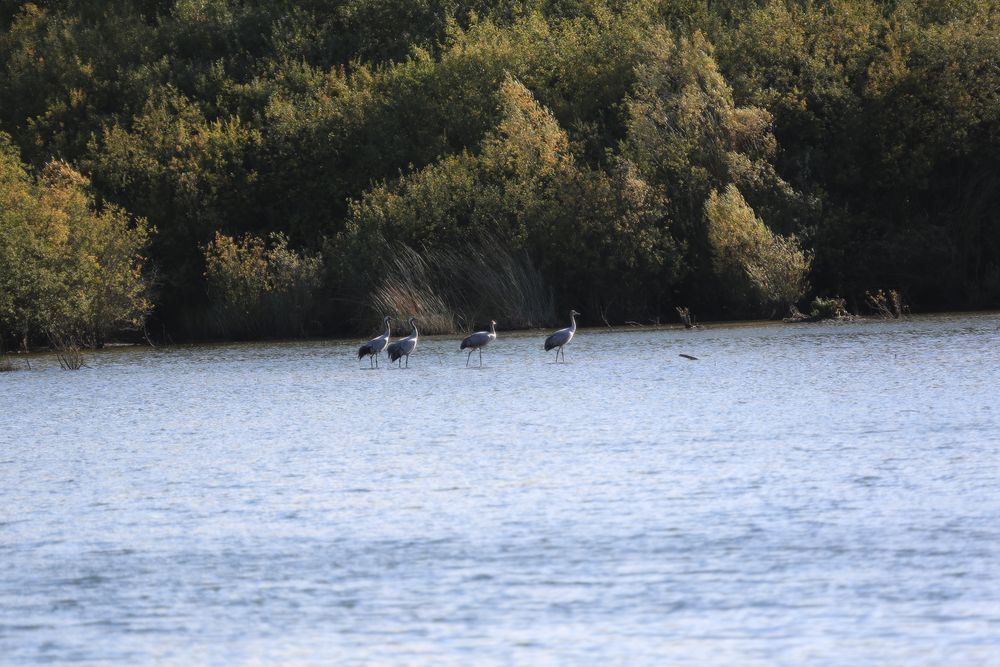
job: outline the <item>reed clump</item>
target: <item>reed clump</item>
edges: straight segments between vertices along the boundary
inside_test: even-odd
[[[513,253],[493,238],[460,249],[440,248],[420,252],[406,245],[396,245],[382,266],[382,278],[369,297],[373,317],[387,312],[401,317],[412,315],[418,316],[421,331],[428,334],[446,334],[469,331],[479,324],[495,318],[505,328],[532,328],[552,325],[555,321],[554,295],[540,272],[526,253]]]

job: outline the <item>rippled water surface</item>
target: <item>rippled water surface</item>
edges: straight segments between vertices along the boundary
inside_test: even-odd
[[[485,665],[999,665],[1000,629],[1000,317],[979,315],[909,319],[905,322],[714,327],[699,331],[580,331],[558,366],[540,350],[541,334],[504,335],[484,353],[485,368],[466,369],[455,340],[423,340],[407,369],[369,370],[354,357],[355,341],[110,350],[88,356],[89,368],[73,374],[42,358],[31,372],[0,373],[0,664],[64,663],[150,665],[332,664]]]

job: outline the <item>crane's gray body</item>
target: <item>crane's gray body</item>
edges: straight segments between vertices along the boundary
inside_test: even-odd
[[[495,321],[491,321],[491,331],[480,331],[469,335],[461,342],[460,350],[470,349],[467,358],[467,367],[473,351],[478,350],[480,357],[480,366],[482,366],[482,348],[491,342],[496,339]]]
[[[408,359],[410,354],[415,350],[418,339],[418,334],[415,317],[410,317],[409,322],[412,328],[410,335],[390,344],[387,349],[388,356],[391,362],[399,361],[401,367],[402,365],[402,357],[406,356],[406,366],[408,369]]]
[[[556,360],[558,361],[561,352],[563,355],[563,360],[565,360],[564,355],[563,346],[567,345],[572,339],[575,333],[577,327],[575,319],[575,316],[581,314],[574,310],[570,310],[571,326],[557,331],[547,337],[544,344],[544,348],[546,352],[556,349]]]
[[[384,319],[386,330],[384,334],[369,341],[361,346],[358,351],[358,359],[360,360],[366,356],[370,356],[370,364],[378,368],[378,356],[389,344],[389,340],[391,331],[390,322],[393,318],[387,315]]]

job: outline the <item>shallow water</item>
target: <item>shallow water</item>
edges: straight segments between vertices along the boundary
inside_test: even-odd
[[[484,352],[484,369],[466,369],[456,340],[422,340],[407,369],[369,370],[354,359],[355,341],[110,350],[88,356],[89,370],[62,372],[52,359],[37,361],[33,372],[0,374],[0,664],[54,663],[157,665],[324,664],[997,665],[1000,639],[1000,317],[976,314],[854,324],[719,326],[702,330],[580,331],[558,366],[540,350],[542,334],[504,335]]]

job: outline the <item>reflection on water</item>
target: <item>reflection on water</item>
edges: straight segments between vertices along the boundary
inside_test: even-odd
[[[90,356],[91,369],[69,374],[55,366],[0,376],[4,420],[0,436],[0,655],[4,664],[84,663],[208,665],[257,664],[830,664],[983,665],[1000,656],[1000,381],[1000,319],[985,315],[834,325],[716,327],[700,331],[580,331],[558,366],[540,350],[543,336],[503,334],[484,353],[484,368],[466,368],[456,340],[422,340],[408,371],[357,363],[355,341],[112,350]]]

